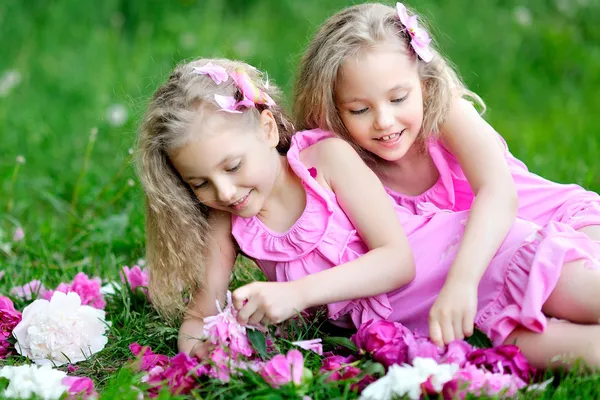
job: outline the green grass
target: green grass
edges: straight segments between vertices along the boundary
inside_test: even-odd
[[[11,287],[38,277],[49,287],[70,279],[79,271],[115,280],[119,266],[132,265],[144,252],[142,192],[131,165],[128,149],[134,147],[136,127],[149,96],[179,61],[200,56],[221,56],[242,59],[269,72],[269,77],[291,95],[296,63],[313,31],[328,16],[351,2],[339,0],[306,1],[284,0],[210,0],[146,1],[6,0],[0,3],[0,77],[10,70],[19,72],[22,81],[0,100],[0,223],[5,243],[16,225],[22,225],[27,237],[8,254],[0,252],[0,269],[7,273],[0,283],[0,293],[7,293]],[[558,182],[575,182],[593,190],[600,191],[600,95],[600,3],[593,0],[530,0],[525,3],[531,17],[531,25],[520,25],[514,17],[519,1],[422,0],[410,3],[436,27],[432,32],[471,88],[483,97],[488,106],[487,119],[506,139],[513,153],[526,162],[533,171]],[[174,354],[176,329],[166,327],[143,300],[122,294],[110,301],[107,311],[113,323],[107,348],[90,362],[81,363],[80,373],[92,376],[107,398],[135,398],[137,392],[130,388],[136,377],[122,367],[130,357],[127,345],[135,340],[168,354]],[[600,376],[581,377],[566,376],[559,385],[543,394],[542,398],[600,397]],[[114,104],[125,105],[129,116],[124,126],[112,127],[106,117],[107,109]],[[347,388],[323,385],[313,387],[313,398],[345,397]],[[254,393],[246,381],[222,391],[222,396]],[[27,158],[14,179],[15,159],[19,154]],[[88,138],[95,127],[98,131],[93,147]],[[199,395],[209,399],[213,389],[212,385]],[[264,392],[265,397],[277,398],[276,392]],[[564,11],[559,4],[572,4]]]

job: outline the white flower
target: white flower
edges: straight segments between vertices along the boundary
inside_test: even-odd
[[[109,124],[114,127],[119,127],[123,125],[127,121],[128,115],[127,109],[124,105],[120,104],[112,104],[108,109],[106,114]]]
[[[67,391],[68,387],[62,383],[62,379],[66,376],[65,372],[53,369],[48,365],[43,366],[27,365],[19,366],[6,366],[0,369],[0,377],[4,377],[10,381],[8,386],[2,393],[5,398],[21,399],[23,398],[27,399],[35,395],[42,399],[47,400],[58,399]]]
[[[68,363],[74,364],[87,358],[103,349],[107,342],[108,337],[104,336],[108,324],[105,320],[105,312],[87,305],[82,306],[80,296],[73,291],[67,294],[56,291],[50,301],[38,299],[24,309],[21,322],[14,328],[13,334],[17,340],[16,349],[18,353],[29,358],[39,365],[52,364],[58,366]]]
[[[413,366],[406,364],[402,366],[394,364],[389,369],[387,374],[383,377],[369,385],[362,392],[361,399],[366,400],[391,400],[399,396],[406,396],[411,399],[420,399],[422,392],[421,385],[429,379],[432,386],[439,393],[446,382],[450,381],[458,369],[458,365],[450,364],[444,364],[438,365],[432,358],[426,358],[416,357],[413,361]]]

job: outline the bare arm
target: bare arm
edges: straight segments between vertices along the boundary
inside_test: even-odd
[[[210,217],[210,225],[213,229],[207,248],[205,276],[205,285],[194,294],[188,306],[188,310],[179,331],[178,346],[179,351],[192,354],[202,335],[203,329],[203,317],[217,314],[216,300],[219,299],[220,304],[224,304],[226,293],[237,254],[237,250],[231,235],[231,217],[229,213],[214,211]]]
[[[471,104],[459,98],[452,108],[442,128],[444,142],[449,150],[456,156],[474,193],[475,197],[469,216],[464,235],[448,278],[478,283],[490,262],[502,243],[515,220],[518,203],[516,188],[503,154],[503,149],[494,130],[476,111]]]
[[[314,159],[318,171],[336,194],[338,202],[370,250],[364,255],[350,262],[303,278],[291,284],[299,285],[306,298],[305,308],[345,300],[373,296],[396,289],[409,283],[415,278],[415,268],[412,253],[398,217],[390,199],[376,175],[367,167],[350,145],[339,139],[328,139],[316,144]]]
[[[473,333],[474,321],[477,310],[477,292],[479,283],[489,264],[501,245],[515,220],[518,202],[516,189],[503,153],[503,147],[494,129],[481,118],[471,104],[459,98],[450,110],[447,120],[442,127],[443,139],[448,149],[456,156],[475,195],[462,240],[443,287],[430,311],[429,326],[431,339],[439,345],[469,336]]]

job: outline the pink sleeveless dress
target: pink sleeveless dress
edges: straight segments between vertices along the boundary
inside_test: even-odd
[[[481,280],[478,296],[479,305],[475,323],[496,344],[502,343],[515,327],[522,325],[537,332],[542,332],[546,325],[546,318],[541,311],[542,306],[557,283],[563,263],[582,258],[588,259],[591,266],[596,267],[598,246],[584,235],[563,224],[553,223],[542,229],[532,222],[518,220],[511,231]],[[336,200],[335,194],[322,186],[314,179],[315,171],[307,169],[299,158],[299,153],[313,144],[331,136],[320,129],[296,133],[287,156],[290,166],[302,181],[306,192],[306,206],[302,215],[287,232],[275,232],[264,225],[257,217],[247,218],[232,216],[232,233],[240,248],[245,254],[254,259],[270,281],[291,281],[354,260],[369,250]],[[416,264],[416,278],[409,284],[394,291],[367,298],[348,300],[327,305],[328,319],[343,327],[357,327],[371,319],[386,319],[400,322],[409,328],[428,335],[428,314],[444,282],[463,232],[468,212],[453,212],[431,209],[422,215],[415,215],[406,208],[395,205],[398,217],[409,240]]]
[[[517,217],[534,222],[542,227],[553,221],[564,223],[578,229],[590,225],[600,225],[600,196],[596,193],[586,190],[575,184],[560,184],[545,179],[529,171],[526,165],[512,155],[509,151],[504,140],[499,136],[505,146],[505,158],[509,166],[518,194],[519,207]],[[454,211],[470,210],[474,197],[471,188],[456,157],[445,148],[440,141],[434,139],[429,142],[428,147],[429,152],[439,172],[439,179],[432,187],[420,195],[414,196],[407,196],[387,188],[388,193],[393,197],[396,203],[407,208],[415,213],[421,213],[423,207],[432,204],[439,208]]]

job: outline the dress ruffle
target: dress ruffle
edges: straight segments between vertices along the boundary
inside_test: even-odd
[[[582,259],[590,261],[597,269],[597,263],[593,263],[600,256],[598,245],[583,234],[575,231],[569,226],[556,222],[550,222],[547,226],[539,230],[535,236],[517,249],[506,268],[503,288],[499,292],[498,297],[485,308],[478,313],[475,323],[483,332],[487,334],[495,345],[502,344],[514,329],[521,326],[538,333],[544,332],[547,323],[547,318],[542,311],[542,306],[550,296],[558,281],[564,264],[573,261]]]

